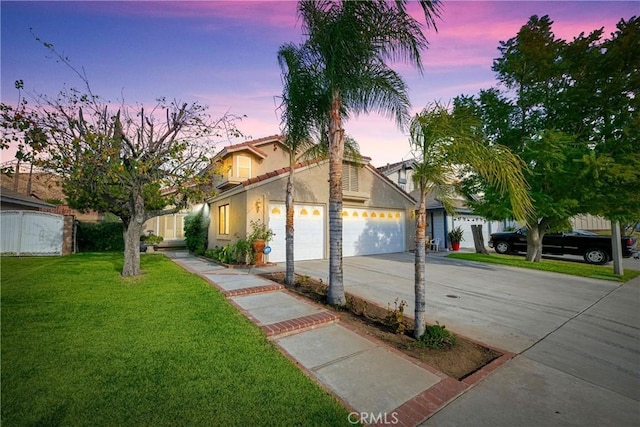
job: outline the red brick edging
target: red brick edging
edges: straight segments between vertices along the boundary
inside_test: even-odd
[[[223,295],[227,298],[238,296],[269,292],[283,290],[285,286],[275,283],[267,285],[230,290],[222,291]]]
[[[497,358],[474,373],[459,381],[449,377],[443,380],[404,403],[393,411],[398,421],[396,425],[410,427],[414,427],[425,421],[452,400],[482,380],[495,370],[502,366],[514,357],[514,353],[506,352]]]
[[[262,325],[261,328],[265,333],[269,337],[289,332],[292,332],[332,322],[338,320],[339,316],[333,312],[325,311],[314,314],[266,325]]]

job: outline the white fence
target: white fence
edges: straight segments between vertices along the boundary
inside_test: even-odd
[[[0,216],[0,253],[15,255],[62,255],[64,218],[62,215],[33,211],[1,211]]]

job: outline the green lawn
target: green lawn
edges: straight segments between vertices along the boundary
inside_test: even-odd
[[[122,254],[79,254],[67,257],[35,258],[3,258],[1,262],[2,285],[1,292],[2,326],[1,374],[2,426],[26,425],[199,426],[229,426],[348,425],[348,412],[333,397],[318,386],[277,350],[257,328],[202,279],[184,271],[162,255],[142,256],[143,277],[123,280],[119,274],[122,267]]]
[[[457,259],[489,263],[505,265],[516,267],[547,271],[585,277],[625,282],[639,276],[640,271],[634,270],[624,269],[624,275],[621,277],[614,274],[612,265],[604,266],[592,265],[568,261],[543,259],[540,263],[527,262],[523,256],[504,255],[494,254],[460,253],[452,253],[447,257]]]

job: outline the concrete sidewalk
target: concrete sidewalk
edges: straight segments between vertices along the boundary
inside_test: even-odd
[[[233,305],[263,330],[281,350],[327,389],[334,393],[346,406],[367,424],[410,426],[418,425],[511,358],[514,354],[508,353],[462,381],[457,381],[434,369],[416,361],[372,338],[360,335],[340,322],[336,314],[286,291],[283,286],[241,270],[227,269],[209,261],[192,256],[185,252],[170,252],[166,255],[184,268],[206,279],[224,294]],[[345,420],[346,426],[350,420]]]

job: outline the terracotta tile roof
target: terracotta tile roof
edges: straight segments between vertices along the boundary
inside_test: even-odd
[[[289,173],[292,167],[286,167],[280,169],[256,176],[245,181],[240,184],[244,187],[275,177],[283,175]],[[319,158],[312,160],[308,161],[300,162],[294,165],[294,170],[297,169],[314,164],[317,164],[327,159],[323,159]]]
[[[284,143],[284,137],[281,135],[273,135],[270,136],[253,140],[242,143],[231,145],[224,148],[217,155],[223,158],[226,154],[238,151],[248,150],[254,153],[260,157],[264,158],[268,156],[268,154],[262,150],[257,147],[272,142]]]

